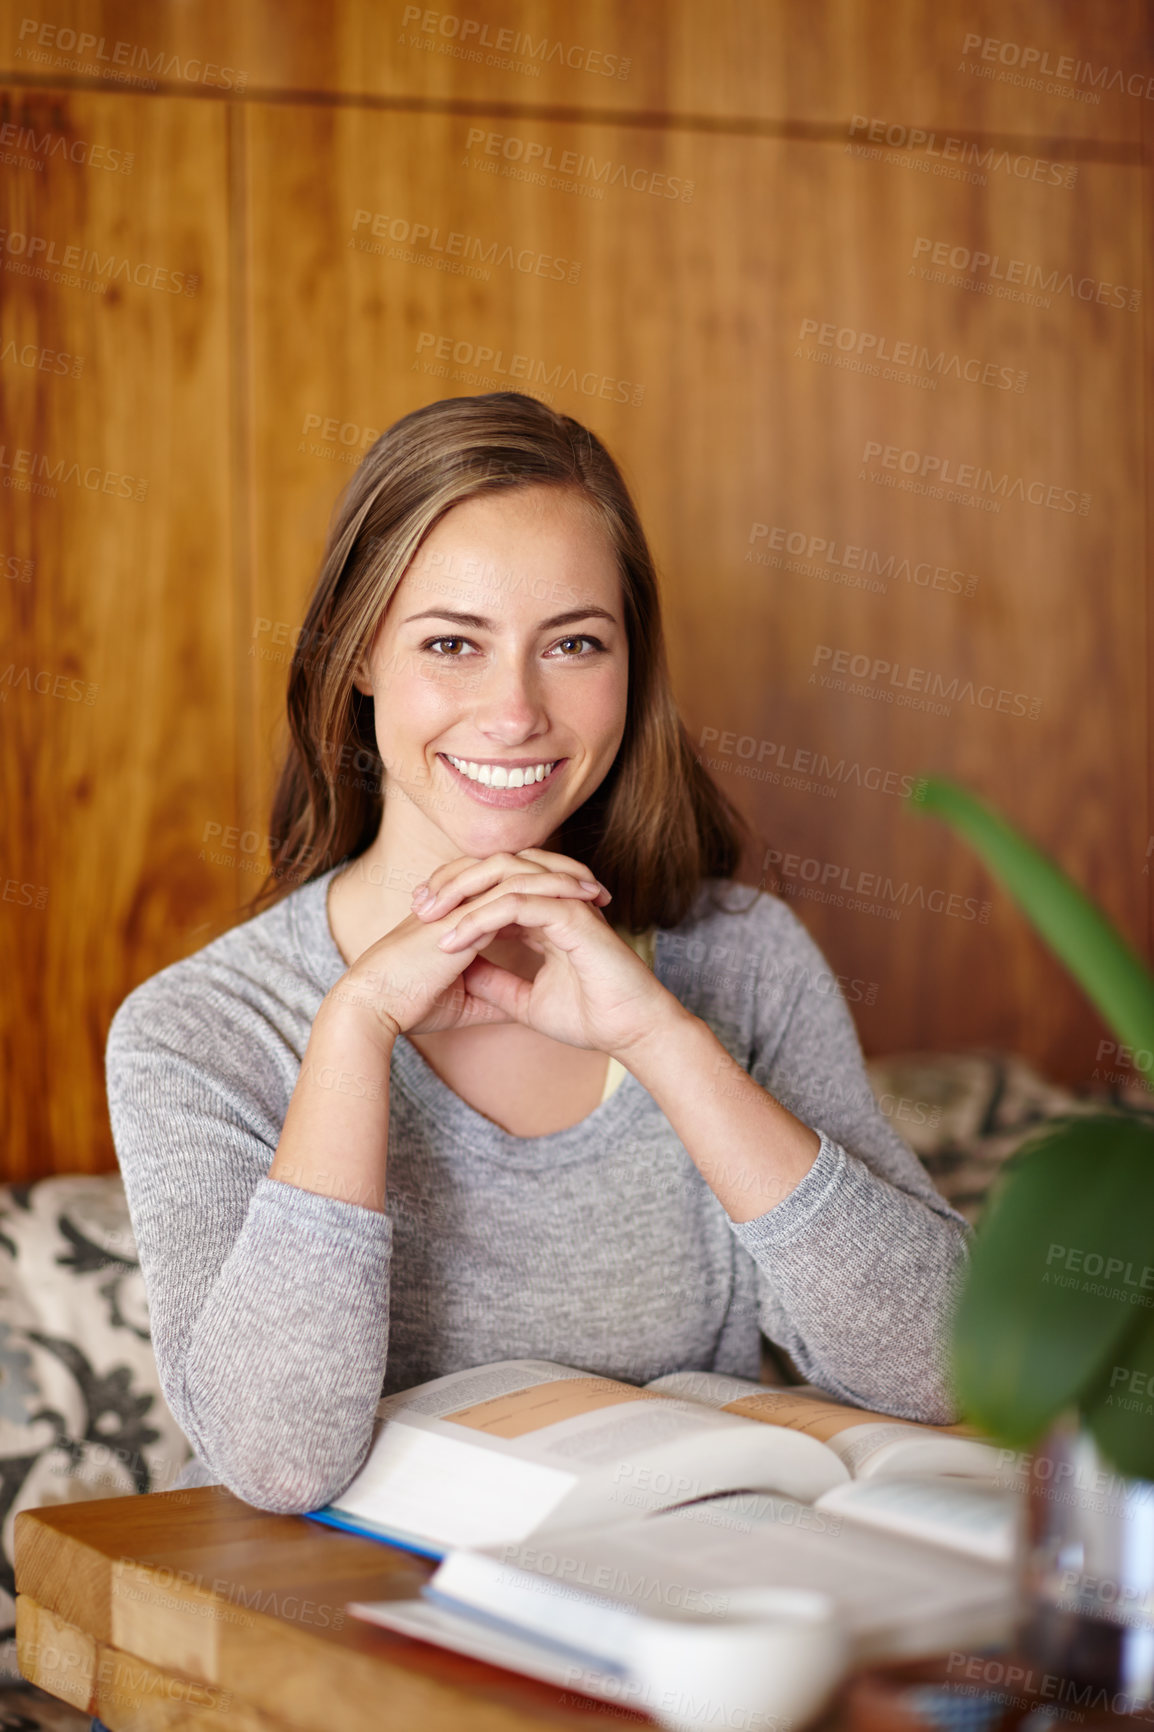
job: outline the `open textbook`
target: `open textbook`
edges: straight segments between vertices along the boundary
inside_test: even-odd
[[[726,1492],[770,1492],[808,1506],[850,1483],[926,1475],[994,1477],[999,1452],[959,1427],[930,1427],[848,1407],[811,1388],[775,1389],[751,1381],[704,1372],[673,1373],[641,1387],[541,1360],[515,1360],[457,1372],[381,1399],[366,1461],[340,1497],[310,1516],[440,1558],[451,1548],[515,1543],[542,1534],[603,1526]]]
[[[1014,1568],[1022,1501],[1013,1493],[976,1479],[941,1476],[844,1482],[808,1505],[772,1494],[739,1492],[611,1523],[493,1547],[451,1549],[417,1599],[349,1604],[352,1614],[400,1633],[627,1706],[653,1711],[630,1661],[639,1617],[725,1618],[731,1595],[747,1588],[784,1587],[818,1590],[833,1602],[855,1663],[922,1658],[952,1647],[978,1648],[1010,1639],[1018,1612]]]
[[[755,1586],[816,1590],[830,1596],[845,1626],[855,1662],[922,1657],[952,1646],[980,1647],[1009,1637],[1017,1608],[1013,1562],[1017,1499],[975,1481],[949,1489],[934,1510],[943,1482],[922,1479],[843,1486],[809,1506],[772,1494],[744,1491],[616,1523],[491,1547],[452,1549],[424,1589],[424,1610],[408,1605],[426,1631],[440,1617],[451,1634],[463,1625],[527,1639],[606,1674],[627,1674],[637,1617],[676,1614],[724,1618],[730,1594]],[[885,1501],[908,1519],[923,1499],[926,1516],[955,1526],[949,1547],[882,1526]],[[402,1604],[353,1607],[361,1615],[413,1631]],[[955,1543],[968,1522],[985,1553]],[[851,1494],[863,1492],[876,1503],[870,1519],[857,1509]]]

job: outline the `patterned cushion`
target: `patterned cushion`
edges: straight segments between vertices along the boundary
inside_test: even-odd
[[[977,1219],[1002,1164],[1038,1125],[1068,1113],[1097,1112],[1111,1105],[1152,1109],[1154,1098],[1141,1080],[1123,1089],[1089,1088],[1078,1095],[1047,1081],[1022,1060],[996,1051],[958,1054],[912,1054],[868,1060],[866,1068],[873,1091],[889,1121],[920,1157],[939,1191],[971,1222]]]
[[[164,1402],[151,1349],[146,1297],[119,1172],[105,1175],[51,1177],[32,1184],[0,1185],[0,1595],[0,1675],[17,1675],[14,1644],[13,1522],[23,1508],[167,1489],[192,1451]]]

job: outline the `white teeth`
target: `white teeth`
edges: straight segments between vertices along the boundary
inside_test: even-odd
[[[509,768],[505,765],[483,763],[457,758],[449,754],[444,754],[460,773],[486,786],[516,788],[544,780],[555,766],[556,760],[543,762],[523,768]]]

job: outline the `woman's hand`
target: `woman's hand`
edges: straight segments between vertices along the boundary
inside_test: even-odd
[[[610,895],[583,866],[564,855],[530,848],[515,854],[499,853],[481,860],[464,857],[431,873],[426,897],[416,902],[418,920],[441,929],[435,945],[442,956],[467,960],[462,979],[469,994],[497,1011],[499,1020],[515,1020],[565,1044],[621,1055],[651,1030],[660,1016],[680,1006],[627,944],[612,930],[598,905]],[[515,938],[544,959],[531,981],[496,965],[479,953],[501,938]]]
[[[489,994],[481,995],[473,989],[477,975],[487,970],[511,983],[518,978],[484,960],[476,961],[476,949],[464,952],[441,948],[438,940],[451,931],[461,913],[463,890],[458,882],[456,893],[443,906],[451,918],[435,914],[436,897],[426,900],[419,917],[412,913],[364,951],[326,996],[330,1002],[354,1008],[374,1036],[390,1040],[400,1033],[426,1033],[515,1020],[514,1014]],[[446,875],[462,868],[484,868],[474,881],[492,888],[504,876],[544,871],[513,855],[503,854],[481,861],[466,857],[431,875],[434,885],[444,884]],[[589,879],[585,870],[568,861],[570,873],[547,872],[534,884],[540,898],[607,900],[609,893],[593,881],[583,889],[574,874]],[[478,948],[492,942],[491,933]]]

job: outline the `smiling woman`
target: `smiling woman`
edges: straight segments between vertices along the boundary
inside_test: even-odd
[[[804,1377],[848,1401],[927,1421],[951,1418],[943,1345],[966,1232],[869,1096],[854,1028],[820,953],[783,901],[736,885],[742,823],[696,758],[671,694],[654,566],[632,501],[614,461],[590,431],[528,397],[504,393],[435,403],[397,422],[370,449],[339,504],[288,685],[291,744],[273,806],[274,868],[241,925],[130,993],[110,1029],[107,1064],[112,1123],[149,1298],[154,1347],[165,1395],[198,1453],[181,1484],[220,1482],[265,1509],[312,1510],[340,1494],[365,1458],[379,1396],[456,1369],[513,1357],[543,1358],[636,1382],[691,1367],[757,1376],[762,1334],[786,1351]],[[340,770],[350,753],[371,756],[380,774],[348,784]]]
[[[453,786],[447,755],[505,768],[548,761],[544,748],[569,756],[530,820],[500,834],[501,848],[553,838],[563,852],[578,854],[614,895],[616,921],[636,932],[683,918],[704,876],[729,876],[739,863],[741,818],[701,766],[677,712],[667,668],[656,573],[637,512],[615,462],[591,432],[526,395],[497,393],[435,402],[401,419],[372,445],[339,502],[290,675],[287,710],[293,740],[274,803],[272,874],[248,907],[254,913],[333,861],[364,856],[379,840],[382,810],[407,800],[435,814]],[[599,730],[598,741],[550,737],[532,717],[495,715],[504,702],[529,707],[546,688],[533,679],[521,695],[507,690],[514,663],[549,679],[549,709],[574,677],[580,688],[563,697],[578,727]],[[340,767],[352,749],[381,755],[381,790],[340,788]],[[440,733],[414,740],[408,704]],[[381,844],[364,865],[396,856]],[[486,715],[469,712],[474,693]],[[561,714],[553,734],[571,726]]]

